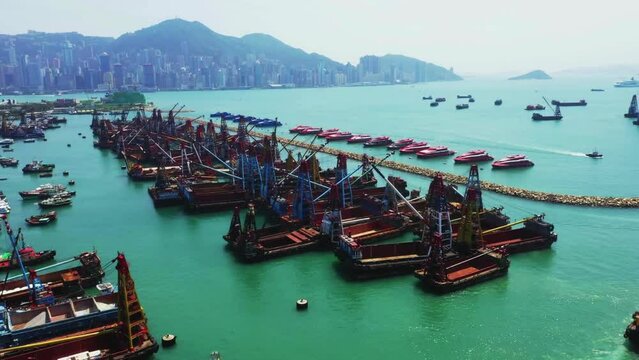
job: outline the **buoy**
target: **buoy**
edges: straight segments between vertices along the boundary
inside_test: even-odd
[[[63,175],[66,176],[70,175],[69,174],[69,172],[67,171],[63,171]]]
[[[308,301],[305,299],[300,299],[296,301],[296,304],[297,310],[306,310],[308,307]]]
[[[75,185],[75,180],[71,180],[67,183],[70,185]]]
[[[175,345],[176,343],[176,336],[172,334],[167,334],[163,336],[162,337],[162,346],[165,347],[170,347]]]

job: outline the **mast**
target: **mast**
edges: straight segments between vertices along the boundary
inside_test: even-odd
[[[469,201],[469,190],[473,189],[476,195],[475,199],[477,211],[482,211],[484,207],[483,206],[482,194],[481,189],[479,176],[479,172],[477,164],[472,164],[470,169],[465,192],[464,197],[464,201],[467,202]]]

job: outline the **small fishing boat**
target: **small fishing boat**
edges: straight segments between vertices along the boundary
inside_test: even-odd
[[[322,128],[316,127],[311,127],[304,129],[299,132],[301,135],[318,134],[322,132]]]
[[[415,142],[411,144],[400,149],[400,154],[408,154],[415,153],[422,150],[429,148],[429,146],[427,142]]]
[[[495,159],[488,154],[486,150],[473,150],[468,152],[467,152],[458,156],[454,159],[455,163],[475,163],[480,162],[491,161]]]
[[[594,158],[598,159],[603,158],[603,154],[602,154],[595,150],[595,151],[586,154],[587,157]]]
[[[48,173],[41,173],[40,172],[39,177],[42,178],[52,177],[54,175],[50,172]]]
[[[381,137],[376,137],[367,142],[363,143],[365,147],[371,147],[386,146],[391,144],[394,142],[387,136],[379,136]]]
[[[429,97],[422,97],[422,100],[432,100],[432,96],[427,96]]]
[[[397,150],[412,144],[414,142],[412,138],[406,138],[397,141],[387,146],[387,149],[392,150]]]
[[[0,147],[4,148],[5,149],[11,148],[9,147],[12,145],[7,144],[5,145],[1,145]]]
[[[495,100],[494,104],[495,106],[499,106],[502,105],[502,100],[500,99],[496,99],[498,100]]]
[[[100,292],[101,295],[106,295],[110,294],[114,292],[114,287],[111,283],[107,282],[105,283],[101,283],[96,285],[96,289]]]
[[[474,103],[475,101],[475,99],[471,97],[471,98],[468,99],[469,104],[470,103]]]
[[[551,103],[552,105],[559,106],[586,106],[587,104],[586,100],[582,100],[584,99],[574,102],[564,102],[556,100],[552,100]]]
[[[22,142],[27,143],[34,143],[35,141],[35,139],[31,138],[27,139],[26,139]]]
[[[525,110],[529,111],[536,110],[545,110],[546,108],[546,107],[540,104],[535,104],[537,105],[527,105],[525,109]]]
[[[417,157],[424,158],[428,158],[441,157],[453,155],[456,151],[450,150],[445,146],[434,146],[417,152]]]
[[[631,101],[628,111],[624,116],[626,118],[638,118],[639,113],[637,99],[637,95],[633,95]]]
[[[22,239],[22,248],[18,250],[23,265],[28,266],[39,264],[53,259],[56,254],[55,250],[36,251],[30,246],[24,246],[24,242]],[[0,270],[13,269],[19,268],[20,265],[16,258],[12,258],[12,252],[6,252],[4,253],[0,253]],[[22,235],[20,232],[17,237],[20,239]]]
[[[339,130],[338,128],[334,128],[326,130],[325,130],[319,133],[318,136],[324,138],[328,136],[336,133],[340,131]]]
[[[457,110],[466,109],[470,108],[468,104],[457,104],[456,107]]]
[[[431,107],[435,107],[439,106],[439,102],[431,102],[430,105]]]
[[[327,141],[337,141],[351,139],[349,138],[353,137],[353,134],[349,132],[336,132],[336,133],[328,135],[326,138]]]
[[[28,224],[34,226],[45,225],[57,219],[57,215],[55,211],[50,211],[50,212],[43,214],[31,216],[30,218],[26,218],[25,221]]]
[[[13,149],[3,149],[3,152],[12,152],[15,150]]]
[[[3,167],[17,167],[19,162],[20,161],[13,158],[1,157],[0,158],[0,165]]]
[[[290,129],[289,130],[290,133],[298,133],[305,129],[310,128],[310,126],[304,125],[299,125],[295,127]]]
[[[72,202],[70,197],[61,197],[55,196],[48,199],[43,200],[39,202],[39,206],[43,208],[47,208],[58,207],[62,206],[71,205]]]
[[[525,155],[518,154],[516,155],[511,155],[497,161],[493,162],[492,167],[494,169],[503,169],[512,168],[529,167],[534,166],[534,163],[528,159],[527,159]]]
[[[350,143],[364,143],[369,141],[373,138],[369,135],[359,134],[361,135],[355,135],[348,139],[347,142]]]
[[[445,102],[446,100],[446,98],[442,97],[438,98],[437,99],[436,97],[435,102]]]
[[[14,140],[10,138],[4,138],[0,140],[0,145],[9,145],[14,144]]]

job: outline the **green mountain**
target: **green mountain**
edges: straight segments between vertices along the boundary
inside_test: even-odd
[[[509,78],[508,80],[526,80],[530,79],[541,80],[545,80],[552,79],[548,74],[541,70],[535,70],[528,73],[518,76]]]

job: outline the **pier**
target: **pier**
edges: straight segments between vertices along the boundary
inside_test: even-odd
[[[513,187],[490,182],[482,181],[482,189],[489,191],[514,197],[537,201],[569,205],[593,207],[628,208],[639,208],[639,197],[614,197],[560,194],[531,190]],[[386,160],[378,166],[409,173],[434,178],[437,173],[441,173],[445,181],[451,183],[461,185],[465,185],[467,180],[465,176],[448,173],[423,167],[410,165],[399,162]],[[278,136],[278,141],[290,145],[336,156],[341,153],[345,154],[350,159],[361,161],[363,154],[343,151],[325,146],[309,144],[304,142],[285,138]],[[251,131],[250,133],[255,136],[263,136],[268,134]]]

